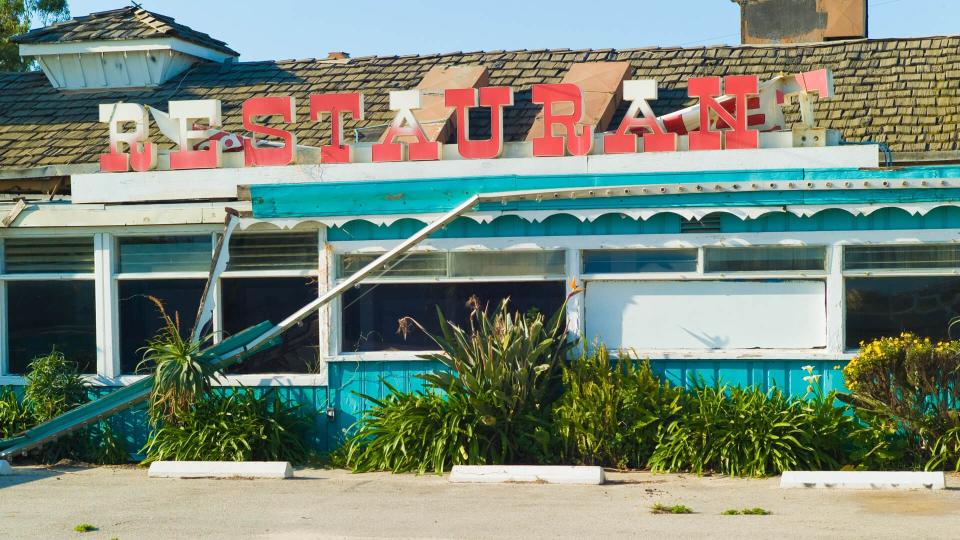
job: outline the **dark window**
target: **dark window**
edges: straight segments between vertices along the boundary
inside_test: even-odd
[[[212,254],[212,243],[210,235],[195,235],[191,236],[133,237],[119,239],[119,272],[127,273],[194,271],[208,271]]]
[[[825,248],[821,247],[787,246],[757,246],[759,247],[725,248],[706,248],[704,254],[705,272],[711,272],[772,271],[821,271],[825,269]]]
[[[868,246],[849,246],[844,249],[844,269],[849,270],[911,269],[936,268],[957,268],[960,264],[960,245],[949,244],[945,245],[920,245],[904,246],[890,245]]]
[[[149,339],[155,336],[163,325],[163,320],[156,306],[149,300],[148,296],[156,297],[163,303],[166,313],[172,318],[179,317],[181,333],[186,339],[192,330],[199,304],[206,281],[202,279],[182,279],[180,280],[120,280],[119,285],[119,305],[121,370],[123,374],[134,374],[142,356],[141,349]]]
[[[588,274],[596,273],[692,272],[697,270],[697,249],[645,249],[643,250],[587,250],[583,252],[583,272]]]
[[[223,305],[223,330],[227,336],[266,320],[277,323],[318,297],[317,281],[310,278],[233,278],[221,280],[221,293]],[[318,355],[319,330],[317,314],[313,314],[290,330],[283,334],[282,342],[279,346],[257,354],[228,369],[228,373],[306,373],[315,367]]]
[[[477,296],[482,305],[489,305],[492,310],[505,297],[510,297],[512,309],[523,312],[536,309],[550,317],[563,303],[565,296],[564,282],[544,282],[392,284],[362,285],[351,289],[343,295],[342,338],[342,352],[397,350],[436,350],[436,345],[418,329],[411,330],[405,340],[398,332],[398,321],[404,317],[411,316],[432,333],[438,332],[437,307],[442,311],[445,317],[457,324],[466,324],[470,309],[466,305],[471,296]]]
[[[947,326],[950,319],[960,313],[960,278],[948,276],[849,278],[845,280],[846,286],[846,347],[855,349],[860,342],[886,336],[894,336],[903,331],[911,331],[920,336],[940,339],[947,338]]]
[[[92,237],[58,237],[56,238],[10,238],[5,240],[4,247],[5,265],[3,270],[7,273],[90,273],[94,271],[94,249]]]
[[[229,252],[228,270],[236,271],[247,270],[294,269],[313,270],[318,268],[318,235],[316,231],[306,232],[247,233],[232,235]]]
[[[7,283],[7,321],[9,336],[9,372],[16,374],[26,374],[29,362],[34,358],[48,353],[55,349],[77,364],[81,373],[96,373],[95,285],[92,281],[36,281]]]

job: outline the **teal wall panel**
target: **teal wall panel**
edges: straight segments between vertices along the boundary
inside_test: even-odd
[[[313,429],[309,435],[311,446],[320,451],[328,451],[338,447],[345,433],[371,404],[360,395],[366,395],[379,399],[389,393],[384,381],[404,392],[423,390],[424,382],[416,375],[445,368],[439,363],[425,360],[394,360],[389,361],[335,362],[329,364],[329,387],[304,386],[252,387],[259,394],[273,390],[286,402],[301,405],[306,413],[313,417]],[[842,375],[839,369],[845,362],[789,360],[655,360],[650,363],[655,374],[676,386],[690,387],[695,381],[702,379],[707,385],[724,384],[734,386],[761,385],[765,390],[775,386],[794,396],[804,396],[808,384],[802,378],[808,374],[801,368],[806,365],[815,366],[815,374],[821,374],[824,390],[844,390]],[[107,420],[114,431],[126,438],[128,451],[136,456],[147,440],[149,429],[144,405],[113,415]],[[101,397],[116,387],[96,387],[91,390],[92,397]],[[335,414],[332,420],[327,415],[327,407],[332,407]]]
[[[957,190],[940,188],[904,189],[876,189],[908,180],[960,178],[960,167],[927,167],[875,170],[847,169],[805,169],[710,171],[658,173],[502,176],[398,180],[261,185],[250,186],[254,217],[260,218],[369,215],[448,211],[475,194],[543,189],[590,188],[614,188],[622,186],[663,184],[672,185],[747,183],[768,183],[804,185],[807,181],[863,181],[863,189],[794,189],[790,190],[714,192],[693,190],[680,194],[538,201],[519,201],[481,204],[480,209],[528,209],[633,207],[748,206],[756,205],[889,203],[952,200],[957,199]]]

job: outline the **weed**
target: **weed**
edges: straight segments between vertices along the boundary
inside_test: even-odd
[[[722,512],[721,511],[721,515],[769,515],[772,513],[765,509],[758,507],[752,508],[745,508],[741,510],[735,509],[728,509]]]
[[[693,510],[689,507],[681,504],[677,504],[670,506],[658,502],[651,507],[650,511],[654,514],[692,514]]]
[[[88,523],[82,523],[74,526],[74,531],[83,533],[97,531],[98,529],[97,527]]]

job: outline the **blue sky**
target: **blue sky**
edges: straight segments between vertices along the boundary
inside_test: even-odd
[[[199,0],[139,0],[145,8],[174,17],[178,21],[222,40],[241,53],[241,60],[253,60],[325,57],[328,51],[343,50],[357,56],[507,49],[568,48],[626,48],[652,46],[694,46],[739,43],[739,7],[729,0],[551,0],[486,0],[479,2],[420,0],[393,1],[387,0],[241,0],[225,1]],[[870,37],[897,37],[960,34],[960,0],[870,0],[869,23]],[[74,16],[129,5],[125,0],[68,0]],[[482,11],[470,6],[485,5]]]

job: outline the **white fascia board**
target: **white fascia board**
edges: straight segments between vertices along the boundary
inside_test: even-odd
[[[241,211],[250,211],[249,202],[237,201],[228,204],[220,203],[179,203],[159,205],[141,205],[117,206],[70,204],[32,204],[21,213],[13,227],[4,230],[9,231],[28,229],[71,226],[71,228],[90,227],[168,226],[173,225],[199,225],[203,224],[222,225],[226,215],[225,207],[229,207]]]
[[[212,61],[221,63],[234,56],[197,44],[177,38],[152,38],[148,39],[124,40],[105,40],[77,42],[34,44],[23,44],[19,46],[19,55],[24,56],[39,56],[63,54],[98,54],[105,53],[162,50],[171,50]]]
[[[113,173],[79,174],[72,177],[72,197],[76,203],[118,203],[191,199],[236,198],[238,186],[261,184],[286,184],[347,181],[409,180],[443,178],[460,178],[515,175],[521,176],[673,172],[834,168],[870,168],[878,166],[878,148],[873,144],[830,147],[686,152],[669,152],[539,158],[509,158],[478,160],[447,160],[424,162],[326,164],[301,164],[292,166]]]

